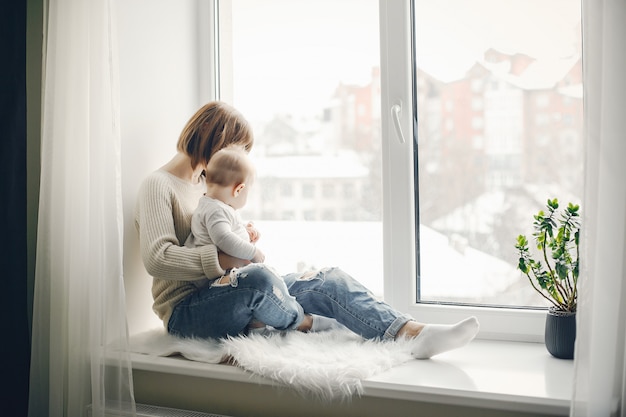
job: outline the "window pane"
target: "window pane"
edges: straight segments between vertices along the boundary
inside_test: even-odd
[[[257,180],[241,216],[254,221],[263,235],[259,243],[267,257],[265,261],[283,273],[301,271],[312,267],[339,266],[356,277],[378,295],[383,293],[382,266],[381,159],[378,1],[348,0],[305,1],[301,0],[233,0],[231,22],[221,22],[222,40],[229,39],[232,45],[224,45],[232,54],[232,102],[253,125],[256,139],[251,155],[257,166]]]
[[[580,2],[571,0],[542,1],[538,0],[448,0],[442,1],[416,0],[414,8],[418,141],[420,281],[418,298],[423,301],[522,306],[544,306],[541,297],[532,290],[526,278],[516,269],[517,259],[514,244],[518,234],[525,234],[531,239],[533,215],[545,207],[546,199],[556,197],[563,203],[582,201],[582,129],[583,117],[582,92]]]

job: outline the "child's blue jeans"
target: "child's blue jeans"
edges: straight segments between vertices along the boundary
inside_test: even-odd
[[[184,337],[217,338],[245,334],[251,320],[260,321],[279,330],[296,329],[303,321],[305,312],[333,318],[354,332],[368,339],[394,339],[398,331],[411,317],[395,310],[387,304],[379,300],[365,287],[339,268],[326,268],[310,273],[294,273],[281,277],[264,264],[251,264],[231,272],[230,283],[218,284],[218,280],[188,296],[176,306],[168,323],[168,331],[172,334]]]

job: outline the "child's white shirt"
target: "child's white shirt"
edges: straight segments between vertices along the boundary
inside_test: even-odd
[[[197,208],[192,215],[191,226],[191,232],[184,245],[192,248],[209,244],[214,244],[221,251],[229,255],[242,259],[252,260],[256,252],[256,248],[250,241],[249,236],[244,223],[238,211],[221,201],[204,195],[200,200]]]

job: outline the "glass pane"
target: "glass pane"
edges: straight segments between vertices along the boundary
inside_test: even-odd
[[[220,25],[231,37],[233,103],[252,124],[255,132],[255,144],[251,155],[257,166],[257,181],[241,216],[255,222],[262,234],[259,244],[266,254],[266,263],[285,273],[328,266],[338,266],[354,276],[379,296],[383,293],[382,266],[381,159],[378,1],[346,0],[305,1],[299,0],[233,0],[232,5],[232,26]]]
[[[516,269],[517,257],[514,245],[517,236],[522,233],[531,239],[533,215],[545,207],[546,199],[556,197],[562,203],[580,203],[582,198],[582,126],[583,122],[580,1],[570,0],[543,1],[539,0],[448,0],[442,1],[416,0],[414,10],[414,41],[417,78],[416,86],[418,133],[420,277],[418,298],[423,301],[522,306],[546,306],[530,286],[527,278]]]

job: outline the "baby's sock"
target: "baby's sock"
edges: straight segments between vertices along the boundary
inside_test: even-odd
[[[283,330],[279,330],[271,326],[262,326],[264,327],[260,327],[248,328],[247,333],[249,335],[255,335],[268,337],[271,336],[278,334],[283,334],[286,332]]]
[[[312,318],[312,323],[310,331],[312,332],[316,332],[328,330],[336,328],[339,328],[339,323],[334,319],[327,317],[314,314],[311,314]]]
[[[461,347],[470,342],[476,335],[479,329],[479,325],[478,320],[474,317],[470,317],[453,325],[443,325],[429,324],[424,327],[417,337],[411,341],[412,345],[411,353],[414,358],[419,359],[426,359],[443,352]]]
[[[267,335],[269,331],[269,330],[268,326],[264,326],[260,327],[249,327],[247,331],[248,335]]]

